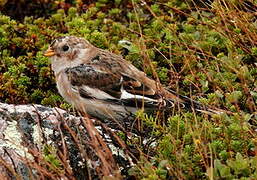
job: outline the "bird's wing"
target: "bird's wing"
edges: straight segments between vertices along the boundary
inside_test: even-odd
[[[152,107],[157,107],[159,102],[159,98],[157,94],[154,94],[150,87],[146,86],[139,81],[123,72],[122,72],[120,64],[114,61],[109,61],[105,59],[105,57],[98,54],[91,61],[84,64],[66,69],[65,71],[72,86],[74,90],[78,92],[81,97],[88,98],[93,98],[98,99],[112,103],[125,105],[135,107],[133,106],[141,107],[142,105]]]
[[[112,99],[119,98],[121,95],[121,90],[120,92],[121,84],[121,76],[118,74],[114,74],[105,70],[100,70],[100,67],[85,64],[81,64],[81,65],[70,68],[67,68],[65,71],[72,86],[75,90],[79,91],[80,95],[83,97],[89,98],[104,99]]]
[[[99,50],[99,52],[86,64],[89,64],[93,66],[97,66],[110,72],[114,74],[120,74],[122,77],[122,81],[123,89],[134,95],[153,96],[157,94],[156,89],[155,82],[147,77],[146,76],[143,72],[139,70],[130,63],[125,60],[120,56],[103,50]]]

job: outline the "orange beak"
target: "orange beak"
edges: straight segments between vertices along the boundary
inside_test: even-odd
[[[49,57],[54,56],[55,55],[55,51],[50,47],[49,47],[44,54],[44,56]]]

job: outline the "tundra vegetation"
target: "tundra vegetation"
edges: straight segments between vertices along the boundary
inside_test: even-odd
[[[66,0],[6,1],[0,0],[0,101],[12,104],[24,104],[31,103],[73,110],[58,93],[48,58],[44,57],[43,53],[54,38],[65,35],[71,35],[83,37],[99,48],[107,49],[121,55],[152,78],[159,81],[167,87],[179,93],[190,97],[203,103],[233,112],[229,114],[214,115],[210,116],[182,110],[169,112],[164,115],[160,113],[147,114],[139,111],[136,117],[143,127],[148,127],[154,143],[144,144],[139,137],[129,142],[140,151],[137,163],[124,174],[137,179],[189,179],[257,179],[257,136],[256,132],[257,124],[257,34],[257,0],[217,0],[209,1],[187,0],[122,0]],[[45,165],[40,168],[45,168],[56,177],[60,177],[58,173],[63,172],[66,166],[60,166],[55,151],[47,146],[42,151],[48,161],[58,167],[59,171],[54,170]],[[131,43],[119,43],[122,39]],[[120,132],[119,137],[124,138],[124,134]]]

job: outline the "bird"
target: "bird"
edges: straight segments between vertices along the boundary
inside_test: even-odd
[[[44,52],[44,56],[51,58],[51,67],[54,73],[58,90],[60,94],[66,101],[74,106],[77,110],[95,118],[106,119],[112,119],[121,120],[133,116],[139,109],[150,110],[170,109],[175,107],[192,109],[209,114],[216,114],[222,111],[204,106],[200,103],[188,97],[180,95],[173,91],[166,88],[160,83],[148,77],[147,75],[121,56],[94,46],[90,42],[83,38],[74,36],[63,36],[53,40],[46,51]]]

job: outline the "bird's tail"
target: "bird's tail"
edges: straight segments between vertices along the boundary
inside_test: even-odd
[[[180,95],[174,91],[168,89],[168,91],[178,97],[179,101],[176,103],[180,106],[179,107],[193,111],[201,112],[201,113],[213,115],[211,114],[217,114],[228,113],[227,111],[217,108],[208,106],[201,103],[190,98],[186,96]],[[166,99],[166,100],[168,104],[172,104],[174,107],[174,99]]]

